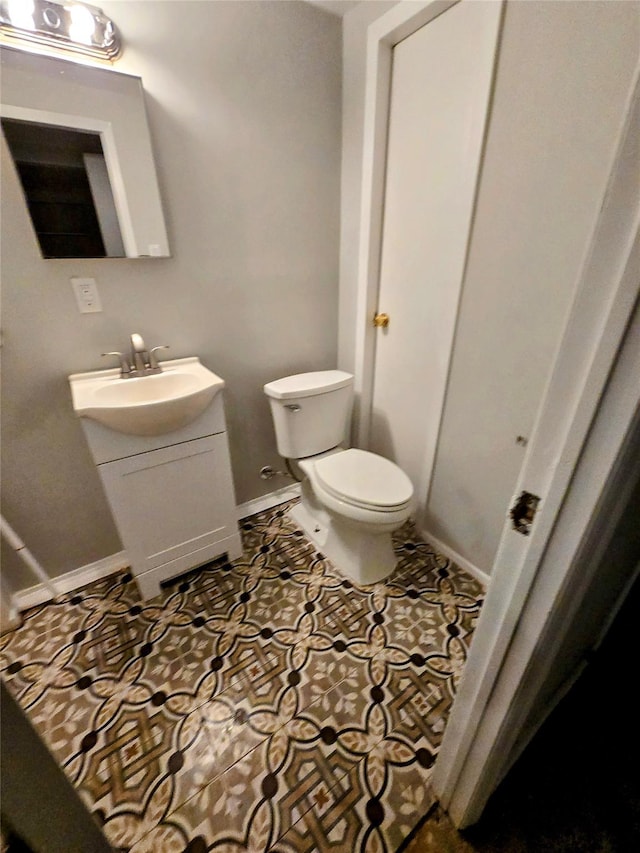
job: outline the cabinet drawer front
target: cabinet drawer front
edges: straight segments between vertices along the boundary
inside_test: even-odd
[[[235,504],[226,437],[224,433],[100,465],[99,469],[120,535],[131,560],[134,572],[138,574],[187,554],[199,552],[208,545],[224,538],[236,529]]]

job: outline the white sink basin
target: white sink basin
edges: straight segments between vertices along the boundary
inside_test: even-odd
[[[77,416],[92,419],[118,432],[141,436],[154,436],[173,431],[189,424],[205,411],[216,395],[224,386],[224,380],[203,366],[197,357],[162,361],[162,373],[146,376],[122,379],[118,368],[74,374],[69,377],[74,410]]]

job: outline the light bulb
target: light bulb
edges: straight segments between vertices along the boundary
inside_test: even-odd
[[[93,15],[85,6],[74,4],[67,7],[70,14],[71,21],[69,29],[69,34],[72,40],[78,43],[91,45],[95,29],[95,23]]]
[[[34,0],[8,0],[8,15],[13,26],[23,29],[33,29],[34,25]]]

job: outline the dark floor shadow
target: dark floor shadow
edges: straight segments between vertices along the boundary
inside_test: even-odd
[[[640,749],[637,673],[638,634],[637,623],[640,610],[640,581],[636,583],[605,640],[584,673],[549,718],[491,798],[480,823],[460,834],[477,851],[539,851],[543,853],[631,853],[640,850],[640,776],[638,772]]]

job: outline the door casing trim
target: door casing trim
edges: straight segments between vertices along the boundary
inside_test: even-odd
[[[379,303],[383,274],[385,283],[389,282],[388,271],[383,271],[384,216],[393,77],[393,51],[396,46],[457,5],[470,6],[471,0],[433,1],[424,4],[402,3],[370,25],[368,32],[365,104],[361,221],[355,345],[356,442],[359,447],[373,449],[371,430],[375,398],[376,352],[378,336],[372,322],[374,313],[386,307]],[[469,103],[465,161],[455,178],[463,181],[459,188],[461,203],[456,227],[455,264],[450,287],[438,296],[442,314],[431,380],[428,387],[430,414],[424,426],[421,459],[409,473],[416,487],[415,516],[421,524],[428,504],[444,411],[483,166],[497,70],[497,62],[504,12],[504,0],[482,4],[482,26],[475,37],[479,64],[476,74],[477,91]],[[400,13],[407,17],[399,23]]]
[[[461,0],[424,0],[424,2],[399,3],[368,26],[360,215],[354,373],[356,442],[359,447],[367,447],[369,442],[374,378],[375,331],[370,321],[375,312],[379,287],[384,197],[393,48],[397,44],[459,2]]]

